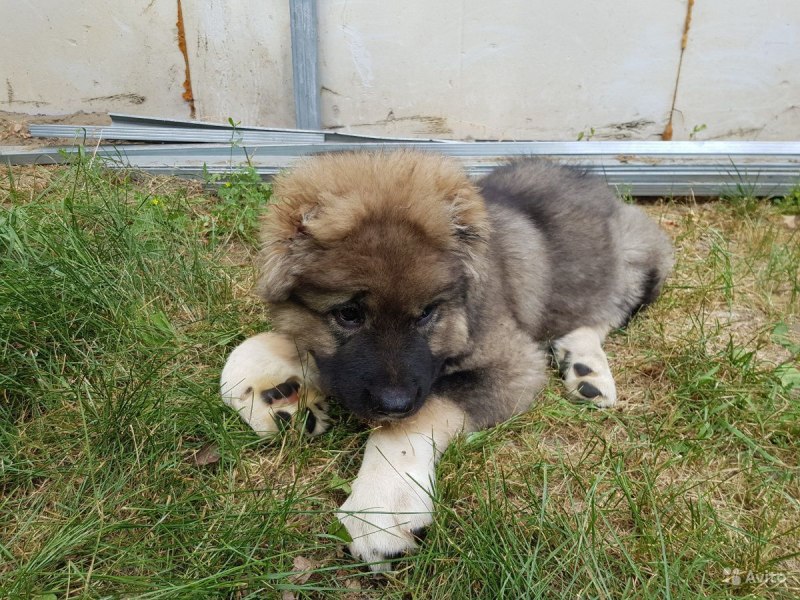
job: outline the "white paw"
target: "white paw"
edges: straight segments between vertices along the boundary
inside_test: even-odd
[[[615,405],[617,399],[615,382],[607,361],[605,354],[599,346],[595,348],[588,344],[575,343],[584,341],[571,339],[571,333],[557,342],[554,346],[554,354],[564,381],[567,392],[571,399],[578,402],[590,402],[599,408],[607,408]]]
[[[588,357],[570,363],[564,374],[565,387],[572,400],[582,402],[590,401],[599,408],[607,408],[615,405],[617,400],[615,382],[608,366]]]
[[[349,549],[354,558],[367,563],[372,571],[387,571],[393,568],[391,561],[414,551],[424,535],[427,527],[432,523],[433,502],[427,485],[400,477],[394,471],[383,475],[366,478],[359,477],[352,485],[352,493],[339,510],[338,517],[352,538]]]
[[[325,432],[330,426],[324,395],[315,387],[316,370],[310,359],[302,361],[290,340],[276,333],[263,333],[247,339],[232,351],[222,372],[220,386],[223,402],[237,411],[242,419],[259,435],[264,436],[283,430],[297,420],[296,415],[302,415],[304,429],[308,435],[315,436]]]

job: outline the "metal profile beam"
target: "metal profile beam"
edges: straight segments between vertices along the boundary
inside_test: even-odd
[[[167,154],[178,158],[182,156],[211,157],[219,155],[230,156],[231,151],[245,153],[252,156],[303,155],[325,152],[358,151],[390,151],[402,149],[436,152],[452,156],[481,158],[527,156],[592,157],[610,157],[622,163],[635,162],[641,157],[652,157],[664,160],[679,159],[753,157],[784,157],[800,171],[800,142],[734,142],[712,141],[707,142],[615,141],[565,142],[554,141],[550,142],[458,142],[446,143],[434,142],[336,143],[285,145],[269,144],[252,144],[233,148],[228,144],[161,145],[99,147],[98,152],[114,155],[121,151],[129,151],[138,154]],[[60,150],[51,148],[42,151],[57,152]]]
[[[743,191],[751,195],[771,196],[784,194],[800,183],[800,142],[514,142],[379,144],[368,143],[350,144],[331,143],[298,145],[178,145],[98,147],[85,152],[103,159],[112,167],[142,169],[150,172],[183,176],[201,176],[204,170],[214,173],[229,173],[248,163],[267,178],[306,155],[322,152],[348,150],[385,150],[399,148],[413,148],[452,155],[459,159],[469,174],[478,176],[515,156],[538,156],[581,168],[604,178],[610,186],[633,195],[687,195],[710,196]],[[64,162],[66,156],[62,150],[49,148],[40,150],[0,149],[0,162],[23,164]]]
[[[325,152],[356,151],[388,151],[406,149],[436,152],[457,157],[486,157],[543,156],[576,157],[612,157],[622,163],[638,161],[638,157],[654,157],[665,160],[676,159],[695,159],[701,157],[715,157],[723,159],[748,156],[785,157],[800,170],[800,142],[679,141],[671,142],[656,141],[522,142],[389,142],[302,144],[295,145],[255,144],[232,148],[251,155],[269,156],[278,155],[304,155]],[[100,147],[100,151],[113,154],[122,149],[144,154],[165,152],[179,156],[212,156],[222,154],[229,156],[232,149],[229,144],[196,144],[198,145],[119,146],[107,148]]]
[[[259,131],[234,128],[204,128],[162,127],[135,125],[89,126],[71,125],[31,124],[28,129],[32,137],[49,137],[79,139],[90,139],[165,142],[249,144],[286,144],[323,143],[326,137],[323,133],[300,131]]]
[[[411,143],[426,142],[444,143],[447,141],[430,138],[387,136],[372,135],[314,129],[299,129],[273,128],[238,125],[234,128],[239,131],[254,131],[276,133],[304,133],[324,135],[325,141],[354,142],[370,141],[377,142],[407,142]],[[173,127],[180,130],[190,129],[194,130],[201,129],[206,130],[210,129],[232,131],[232,125],[225,124],[141,116],[112,113],[108,113],[112,121],[111,127],[134,126],[161,127]]]
[[[304,129],[321,129],[320,96],[320,89],[318,81],[318,54],[317,13],[316,0],[290,0],[290,17],[293,81],[296,116],[296,127]]]
[[[119,113],[109,113],[112,122],[111,126],[137,126],[160,127],[172,127],[184,129],[219,129],[230,130],[234,127],[230,123],[220,123],[192,120],[134,115]],[[237,130],[276,132],[305,132],[322,133],[321,131],[292,128],[259,127],[239,124],[234,126]]]

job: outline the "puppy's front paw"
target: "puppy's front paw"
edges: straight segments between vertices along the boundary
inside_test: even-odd
[[[429,399],[417,414],[401,421],[376,427],[371,433],[367,442],[361,467],[352,485],[352,493],[340,509],[337,516],[352,538],[348,548],[354,557],[370,564],[370,568],[375,571],[390,570],[392,560],[416,549],[433,517],[436,462],[453,437],[464,429],[467,415],[459,406],[448,400],[434,397]]]
[[[426,529],[432,522],[433,502],[430,493],[421,482],[409,481],[393,472],[366,478],[358,477],[352,486],[353,492],[339,510],[338,517],[352,538],[349,549],[354,558],[366,562],[372,571],[386,571],[392,569],[391,561],[414,551],[424,535]]]
[[[251,337],[235,348],[228,359],[222,373],[220,386],[223,402],[237,411],[242,419],[257,433],[262,436],[281,431],[303,415],[305,432],[311,436],[319,435],[328,429],[329,424],[324,397],[314,384],[316,371],[311,359],[302,360],[290,340],[283,336],[270,332]]]

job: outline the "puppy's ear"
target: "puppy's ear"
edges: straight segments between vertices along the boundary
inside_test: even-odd
[[[411,172],[404,178],[406,185],[411,186],[410,197],[416,199],[409,208],[431,237],[441,241],[443,236],[448,237],[453,250],[458,251],[461,245],[476,252],[489,241],[490,225],[485,203],[478,189],[455,160],[451,158],[435,154],[408,153],[397,155],[406,157],[412,168]],[[444,213],[430,214],[434,207],[432,198],[437,198],[444,207]]]
[[[476,188],[469,181],[465,185],[456,190],[449,200],[449,216],[455,252],[460,255],[464,263],[473,274],[477,277],[479,273],[486,273],[485,264],[491,228],[484,200]]]
[[[299,276],[312,258],[315,243],[307,228],[307,224],[313,219],[317,209],[311,202],[278,202],[271,205],[261,222],[261,233],[262,247],[257,261],[258,277],[256,292],[267,303],[277,303],[287,300],[297,284]]]
[[[490,229],[488,218],[484,201],[477,190],[471,183],[456,191],[450,201],[450,218],[454,234],[463,243],[471,244],[488,241]]]

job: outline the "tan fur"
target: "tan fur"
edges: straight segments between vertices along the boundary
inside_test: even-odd
[[[448,313],[444,314],[429,338],[429,345],[433,354],[445,354],[449,353],[461,355],[467,352],[470,348],[471,344],[469,328],[466,314],[464,310],[451,310]]]
[[[325,320],[318,315],[311,313],[300,306],[289,302],[280,302],[272,305],[270,311],[273,325],[276,330],[289,333],[297,348],[305,352],[312,350],[318,355],[330,355],[336,349],[336,343]]]
[[[438,452],[442,453],[452,439],[461,432],[469,432],[474,431],[474,426],[463,409],[448,399],[434,396],[430,398],[420,412],[410,418],[388,427],[405,435],[417,433],[427,436],[438,446]]]
[[[489,235],[489,224],[484,203],[474,186],[455,163],[446,157],[407,151],[383,154],[349,153],[324,155],[305,162],[288,174],[279,175],[273,185],[273,203],[262,222],[263,247],[259,260],[260,274],[259,293],[269,302],[283,301],[306,269],[313,268],[322,250],[334,248],[357,232],[382,224],[393,223],[395,228],[382,233],[411,241],[405,245],[409,256],[395,257],[402,261],[419,261],[419,251],[413,247],[414,236],[424,241],[435,251],[448,250],[461,255],[468,262],[480,261]],[[354,287],[351,279],[336,281],[336,260],[332,256],[329,282],[338,289]],[[362,240],[362,248],[369,248],[369,240]],[[473,272],[482,273],[481,267],[476,265]]]

